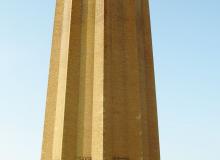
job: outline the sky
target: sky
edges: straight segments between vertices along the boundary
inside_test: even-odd
[[[151,0],[150,4],[155,70],[159,123],[161,154],[161,160],[219,160],[220,136],[220,56],[220,0],[168,0],[164,1],[156,0]],[[55,5],[55,0],[18,0],[0,0],[0,160],[39,160],[40,158],[47,85],[51,43]]]

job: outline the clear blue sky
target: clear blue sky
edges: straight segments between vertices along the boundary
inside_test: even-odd
[[[156,0],[150,0],[155,66],[160,132],[161,152],[161,160],[219,160],[220,136],[220,37],[220,0],[168,0],[164,1]],[[39,160],[41,145],[47,83],[50,53],[54,11],[55,5],[55,0],[0,0],[0,110],[0,160]]]

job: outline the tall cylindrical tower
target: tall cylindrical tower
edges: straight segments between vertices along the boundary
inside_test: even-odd
[[[42,160],[160,160],[159,143],[155,87],[149,12],[148,0],[57,0],[50,69],[48,89],[46,113],[42,153]]]

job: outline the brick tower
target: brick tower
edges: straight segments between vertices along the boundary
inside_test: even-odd
[[[42,153],[42,160],[160,160],[156,101],[151,36],[148,0],[57,0],[50,69],[46,112]]]

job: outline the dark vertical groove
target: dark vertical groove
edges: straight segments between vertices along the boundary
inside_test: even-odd
[[[110,88],[111,88],[111,84],[109,83],[108,83],[111,78],[110,74],[109,74],[112,62],[111,56],[112,42],[111,32],[112,28],[111,21],[112,13],[110,9],[109,9],[111,4],[111,0],[105,0],[104,5],[104,108],[103,115],[104,113],[103,119],[104,123],[103,130],[104,135],[103,138],[103,148],[104,153],[103,157],[105,157],[104,160],[110,160],[112,157],[113,148],[112,147],[112,136],[113,132],[112,129],[112,125],[111,123],[107,123],[111,120],[111,107],[109,107],[109,104],[111,104],[112,96]]]
[[[81,40],[81,27],[82,29],[81,22],[82,15],[81,10],[82,12],[81,6],[82,8],[81,0],[73,0],[72,4],[71,23],[70,34],[69,53],[68,62],[67,79],[66,94],[65,115],[64,120],[63,139],[62,156],[62,160],[76,160],[76,154],[77,148],[76,144],[77,134],[77,115],[78,111],[79,95],[79,83],[80,71],[79,73],[80,68]]]

